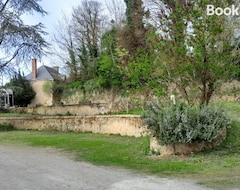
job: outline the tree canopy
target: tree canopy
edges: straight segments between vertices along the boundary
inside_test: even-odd
[[[14,104],[18,106],[24,107],[31,103],[31,100],[35,97],[35,93],[32,87],[31,86],[30,82],[23,76],[22,76],[20,72],[10,80],[10,82],[5,85],[7,88],[11,88],[13,90],[14,98]]]
[[[215,7],[227,7],[234,3],[234,0],[213,1],[205,0],[194,1],[160,0],[148,0],[142,1],[124,0],[126,10],[125,13],[125,20],[119,24],[120,18],[117,25],[114,23],[114,19],[105,19],[100,1],[93,0],[84,2],[74,9],[65,37],[69,36],[67,43],[67,50],[69,59],[66,63],[71,70],[70,76],[74,76],[72,82],[79,85],[81,89],[118,88],[120,91],[131,92],[140,91],[147,96],[154,95],[158,96],[163,95],[175,94],[184,101],[190,104],[197,103],[201,105],[209,103],[214,93],[223,81],[232,79],[239,76],[239,38],[236,38],[236,28],[239,32],[239,19],[230,16],[206,15],[206,8],[209,3],[214,4]]]
[[[40,0],[4,0],[0,2],[0,56],[0,70],[3,71],[11,67],[12,69],[13,62],[19,64],[20,62],[29,61],[32,57],[36,57],[36,58],[40,57],[43,53],[44,49],[48,45],[43,36],[47,33],[43,31],[44,26],[40,23],[36,25],[29,25],[25,24],[21,16],[27,13],[31,14],[35,12],[45,15],[46,13],[43,9],[38,3]]]

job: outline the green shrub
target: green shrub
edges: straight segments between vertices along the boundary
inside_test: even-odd
[[[157,137],[160,143],[164,144],[179,143],[203,142],[211,142],[215,140],[219,135],[224,127],[230,127],[231,122],[224,114],[222,110],[205,107],[197,107],[180,104],[178,105],[171,105],[162,107],[155,105],[156,106],[151,106],[149,110],[145,111],[142,117],[145,123],[152,132],[153,136]]]
[[[6,87],[12,89],[14,93],[14,104],[19,106],[24,107],[31,103],[31,101],[35,96],[36,93],[34,91],[29,81],[19,72],[15,77],[10,80],[10,82],[5,85]]]
[[[10,124],[0,124],[0,131],[8,131],[15,130],[14,126]]]
[[[85,82],[84,84],[84,88],[86,92],[91,92],[100,88],[100,84],[98,78],[93,78],[95,79],[91,79]]]

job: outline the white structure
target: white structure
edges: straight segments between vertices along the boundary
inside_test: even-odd
[[[171,94],[173,95],[170,95],[170,99],[173,103],[175,106],[176,102],[175,95]]]
[[[0,91],[0,107],[3,108],[8,108],[14,106],[14,100],[13,91],[11,89],[7,89],[1,88]]]

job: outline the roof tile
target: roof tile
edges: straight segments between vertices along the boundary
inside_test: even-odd
[[[63,80],[63,75],[62,75],[59,73],[53,68],[43,65],[37,69],[37,77],[34,79],[32,77],[32,73],[29,73],[26,77],[27,80],[59,80]]]

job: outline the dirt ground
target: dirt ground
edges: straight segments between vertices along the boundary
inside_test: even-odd
[[[0,145],[0,189],[9,190],[184,190],[188,189],[195,190],[204,190],[208,189],[194,183],[194,181],[188,180],[181,180],[161,178],[153,176],[138,174],[128,170],[120,169],[109,167],[96,166],[88,163],[75,161],[68,155],[51,148],[36,148],[24,146],[4,145]]]

